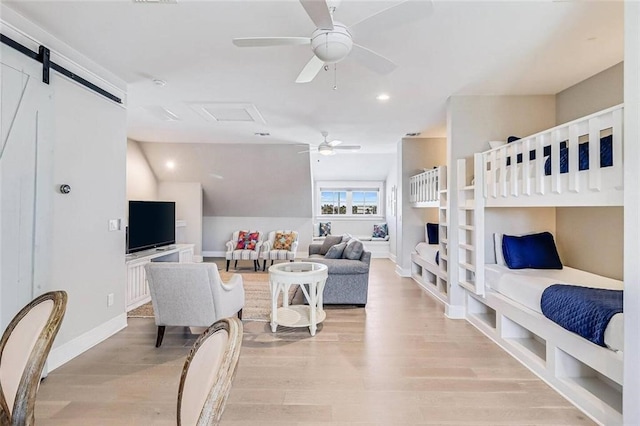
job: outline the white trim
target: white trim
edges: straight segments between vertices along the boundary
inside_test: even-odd
[[[465,306],[446,304],[445,305],[445,316],[450,319],[466,319],[466,310]]]
[[[396,263],[397,256],[395,254],[391,253],[389,253],[389,258],[392,262]]]
[[[47,360],[48,373],[63,365],[79,355],[115,334],[121,330],[127,327],[127,313],[123,313],[60,346],[52,349]]]
[[[406,268],[402,268],[400,265],[396,264],[396,266],[395,270],[396,274],[402,277],[412,278],[411,277],[411,270]]]
[[[226,253],[225,251],[204,251],[203,249],[202,254],[202,256],[205,257],[220,257],[224,258]]]

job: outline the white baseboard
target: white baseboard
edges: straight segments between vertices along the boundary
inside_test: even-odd
[[[226,253],[225,251],[202,251],[202,256],[205,257],[220,257],[224,258]]]
[[[466,317],[466,311],[465,306],[455,305],[446,304],[445,307],[445,316],[450,319],[465,319]]]
[[[49,355],[47,362],[48,372],[52,371],[59,367],[123,329],[127,326],[127,315],[124,313],[112,319],[60,346],[52,349]]]
[[[402,268],[401,266],[396,264],[395,270],[396,274],[402,277],[411,277],[411,270],[409,269]]]
[[[395,254],[389,253],[389,259],[395,263],[397,258],[397,256]]]

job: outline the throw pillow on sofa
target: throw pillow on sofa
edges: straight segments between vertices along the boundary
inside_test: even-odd
[[[340,243],[335,245],[331,246],[325,255],[325,259],[340,259],[343,257],[343,253],[347,245],[347,243]]]
[[[326,255],[327,251],[333,246],[342,242],[342,236],[327,236],[323,242],[322,246],[321,246],[319,254]]]
[[[351,239],[345,248],[343,253],[342,258],[353,260],[359,260],[361,257],[364,250],[363,242],[355,239]]]

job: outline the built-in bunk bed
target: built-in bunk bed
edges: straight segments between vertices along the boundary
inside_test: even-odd
[[[610,317],[596,326],[583,320],[579,327],[560,321],[562,326],[548,318],[583,319],[593,312],[590,302],[570,315],[569,304],[555,290],[565,291],[565,287],[554,284],[573,284],[572,292],[584,293],[583,286],[614,290],[601,292],[621,300],[623,282],[560,265],[560,269],[533,269],[530,267],[558,268],[553,236],[545,232],[526,236],[507,236],[486,230],[485,225],[495,228],[497,220],[489,221],[488,215],[510,213],[508,208],[582,206],[623,206],[622,122],[623,107],[617,106],[475,155],[473,177],[467,174],[465,160],[457,160],[458,186],[458,282],[466,294],[466,316],[469,321],[595,420],[606,425],[622,424],[623,343],[623,314],[615,310],[603,315]],[[595,335],[583,337],[575,332],[580,328],[590,328]],[[541,250],[527,251],[530,241]],[[496,263],[486,263],[485,258],[492,258],[495,252]]]
[[[425,241],[418,244],[411,255],[411,276],[418,284],[444,303],[448,303],[448,218],[446,174],[446,166],[439,166],[410,177],[410,187],[409,200],[412,208],[438,208],[438,223],[425,223]]]

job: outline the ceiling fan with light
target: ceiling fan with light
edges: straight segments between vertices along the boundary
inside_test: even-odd
[[[334,13],[340,2],[339,0],[299,0],[306,12],[317,27],[310,37],[269,37],[235,38],[232,42],[238,47],[263,47],[295,45],[310,45],[314,55],[302,70],[296,79],[296,83],[304,83],[311,82],[321,70],[329,64],[337,63],[350,56],[366,67],[380,74],[387,74],[394,70],[397,66],[394,62],[375,52],[354,42],[351,35],[368,31],[380,32],[426,16],[431,12],[432,6],[431,0],[403,1],[364,19],[348,27],[333,18]]]
[[[337,151],[352,152],[357,151],[361,149],[361,145],[341,145],[342,141],[337,140],[327,141],[328,132],[324,131],[323,130],[322,135],[324,137],[324,141],[314,148],[312,150],[302,151],[299,153],[315,152],[327,156],[331,155],[335,155]]]

